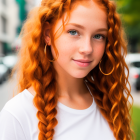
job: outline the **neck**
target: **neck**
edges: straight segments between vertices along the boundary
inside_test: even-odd
[[[58,97],[65,97],[73,99],[77,97],[77,96],[81,96],[86,93],[88,92],[88,90],[85,84],[85,82],[83,78],[75,78],[67,74],[59,74],[57,79],[58,87]]]

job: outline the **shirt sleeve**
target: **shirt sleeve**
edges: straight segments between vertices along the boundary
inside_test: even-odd
[[[0,113],[0,140],[27,140],[25,136],[24,132],[19,122],[11,113],[6,110],[2,110]]]

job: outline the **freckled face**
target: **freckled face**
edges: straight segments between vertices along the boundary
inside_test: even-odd
[[[58,59],[54,62],[53,63],[55,68],[59,75],[64,74],[62,75],[67,74],[73,77],[78,78],[84,78],[91,70],[95,68],[95,67],[99,62],[104,54],[106,41],[107,33],[107,16],[105,12],[95,3],[92,1],[88,7],[79,4],[71,13],[69,22],[66,24],[65,29],[59,37],[54,42],[59,53],[59,55]],[[62,19],[60,19],[56,24],[54,31],[54,33],[59,29],[62,24]],[[55,54],[53,48],[53,47],[51,47],[52,53],[55,58]]]

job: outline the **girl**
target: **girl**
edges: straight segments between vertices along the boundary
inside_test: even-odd
[[[35,8],[30,14],[22,30],[22,46],[20,52],[20,57],[19,62],[16,68],[19,76],[19,90],[20,94],[17,95],[6,104],[1,112],[0,121],[0,140],[131,140],[130,117],[129,112],[128,99],[130,95],[130,90],[127,85],[129,84],[128,80],[128,76],[125,75],[125,70],[128,69],[124,59],[126,52],[126,45],[122,35],[121,23],[114,4],[108,0],[42,0],[41,6],[39,8]]]

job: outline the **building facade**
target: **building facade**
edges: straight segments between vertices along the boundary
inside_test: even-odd
[[[34,7],[36,6],[36,2],[35,1],[37,0],[25,0],[26,2],[26,7],[27,13]]]
[[[18,26],[20,21],[19,20],[18,10],[19,12],[18,4],[14,1],[16,0],[0,0],[0,55],[2,54],[6,54],[6,50],[8,46],[9,48],[11,44],[12,44],[16,37],[17,33],[17,26]]]

